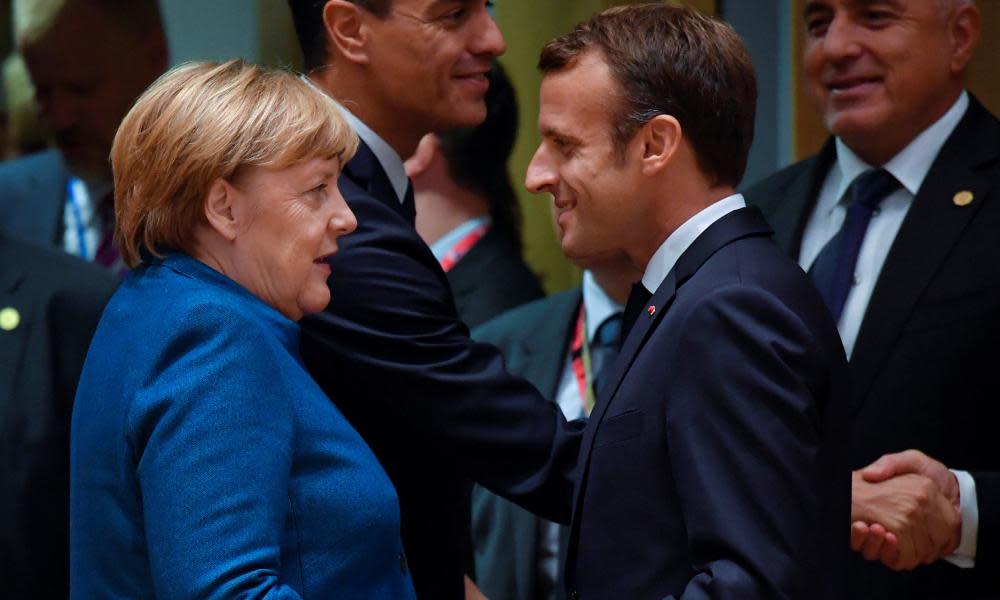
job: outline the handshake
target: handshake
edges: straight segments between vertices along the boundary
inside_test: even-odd
[[[960,487],[957,476],[943,464],[916,450],[885,455],[852,475],[851,547],[869,560],[878,560],[893,570],[911,570],[922,564],[930,564],[955,553],[962,540],[962,519]]]

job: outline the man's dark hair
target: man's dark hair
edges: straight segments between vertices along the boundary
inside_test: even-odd
[[[476,127],[455,130],[439,134],[442,152],[446,159],[450,176],[456,183],[488,199],[493,227],[509,234],[519,242],[520,216],[518,201],[511,181],[508,164],[516,139],[518,124],[518,108],[515,91],[506,73],[497,62],[488,75],[490,86],[485,98],[487,113],[485,121]]]
[[[658,4],[642,4],[611,8],[596,15],[570,32],[551,41],[542,50],[538,67],[544,73],[555,72],[572,66],[579,57],[590,51],[600,52],[621,89],[619,110],[614,122],[613,138],[620,153],[638,129],[658,114],[669,114],[677,119],[696,154],[699,168],[717,184],[736,186],[743,177],[753,136],[756,105],[756,79],[748,53],[738,34],[727,24],[689,8]]]
[[[304,60],[304,70],[307,72],[322,66],[327,62],[326,36],[323,21],[323,8],[328,0],[288,0],[292,15],[294,25]],[[392,0],[348,0],[380,18],[386,17],[391,7]]]

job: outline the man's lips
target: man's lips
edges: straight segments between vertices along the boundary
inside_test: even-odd
[[[824,84],[833,97],[847,97],[863,95],[870,92],[881,83],[881,78],[877,77],[867,77],[856,76],[852,77],[839,77],[828,81]]]

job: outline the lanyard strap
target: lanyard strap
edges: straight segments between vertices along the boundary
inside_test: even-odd
[[[587,322],[584,304],[581,301],[575,334],[571,346],[572,367],[579,391],[585,414],[589,416],[593,408],[595,401],[592,380],[590,350],[590,345],[587,334]]]
[[[461,238],[443,257],[440,261],[440,265],[445,272],[449,272],[469,251],[476,243],[486,235],[490,228],[490,223],[483,223]]]
[[[80,181],[74,177],[70,177],[67,182],[66,196],[76,231],[77,241],[77,255],[86,260],[90,260],[91,256],[86,241],[86,227],[82,213],[81,201],[76,190],[76,185]]]

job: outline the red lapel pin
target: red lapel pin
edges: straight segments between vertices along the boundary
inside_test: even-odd
[[[648,313],[651,317],[655,314],[656,310],[656,308],[654,305],[650,305],[647,309]]]

